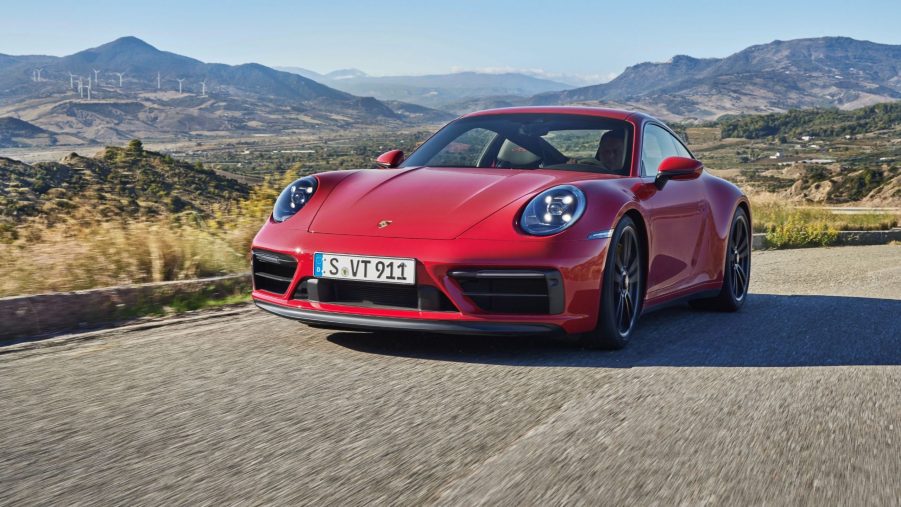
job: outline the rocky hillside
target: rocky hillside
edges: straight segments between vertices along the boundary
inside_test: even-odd
[[[0,117],[0,148],[42,147],[47,146],[53,146],[58,144],[71,145],[82,144],[86,140],[77,136],[60,134],[52,132],[17,118],[5,117]]]
[[[835,107],[846,109],[901,99],[901,46],[880,44],[843,37],[818,38],[780,41],[750,47],[725,58],[698,59],[680,54],[663,63],[643,63],[630,67],[615,79],[607,83],[564,91],[536,95],[527,102],[533,104],[605,104],[649,111],[658,116],[671,119],[712,119],[724,114],[779,112],[791,109],[818,107]]]
[[[17,223],[29,217],[43,217],[51,221],[64,219],[73,214],[85,215],[90,218],[121,219],[193,211],[208,217],[217,206],[228,206],[249,195],[249,187],[201,167],[178,161],[158,153],[143,150],[140,142],[134,141],[124,148],[110,147],[93,157],[84,157],[74,153],[57,162],[31,165],[0,157],[0,221],[8,225]]]
[[[799,173],[795,182],[785,194],[790,198],[799,198],[808,202],[831,204],[839,204],[863,202],[869,205],[877,206],[881,205],[896,206],[901,202],[901,168],[888,165],[870,169],[848,170],[838,165],[827,167],[804,168],[799,171],[797,168],[788,168],[783,172],[790,173],[794,171]]]
[[[713,170],[723,170],[722,176],[732,179],[748,190],[771,192],[791,201],[828,204],[855,204],[868,206],[901,207],[901,102],[874,105],[852,110],[826,109],[810,109],[760,115],[725,116],[715,121],[698,125],[672,124],[676,129],[684,131],[694,154]]]

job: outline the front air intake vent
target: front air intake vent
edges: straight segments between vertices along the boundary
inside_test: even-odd
[[[478,307],[485,312],[509,314],[562,314],[564,303],[564,294],[561,274],[554,270],[519,270],[487,269],[485,270],[456,270],[449,272],[449,276],[457,282],[465,295]]]
[[[262,250],[253,250],[252,255],[252,264],[254,289],[270,292],[281,295],[286,293],[293,279],[297,266],[297,260],[289,255]]]

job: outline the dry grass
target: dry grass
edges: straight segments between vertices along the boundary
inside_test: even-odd
[[[18,239],[10,243],[0,243],[0,296],[74,290],[134,283],[187,279],[248,271],[248,251],[252,240],[268,215],[278,191],[299,175],[296,168],[277,181],[269,181],[257,188],[248,199],[227,211],[216,210],[208,217],[184,214],[143,221],[101,221],[84,217],[50,224],[34,219],[18,227]],[[751,197],[755,232],[767,232],[769,244],[777,248],[825,245],[834,241],[835,231],[885,229],[898,224],[898,217],[890,214],[835,215],[826,210],[793,207],[771,195],[763,194]]]
[[[252,239],[266,219],[279,189],[297,174],[293,170],[282,179],[261,185],[249,198],[227,212],[216,210],[207,218],[193,214],[184,214],[139,221],[103,221],[92,219],[57,221],[51,224],[41,220],[32,220],[18,226],[18,239],[8,243],[0,243],[0,297],[5,296],[76,290],[136,283],[188,279],[249,271],[248,254]]]
[[[814,206],[798,207],[773,194],[760,193],[751,196],[751,207],[754,232],[768,232],[789,223],[802,224],[839,231],[854,230],[884,230],[899,226],[901,219],[897,214],[879,212],[855,214],[836,214],[827,209]]]
[[[750,196],[754,232],[766,234],[767,243],[770,248],[797,248],[833,245],[837,240],[839,231],[854,230],[885,230],[898,226],[899,216],[889,213],[835,214],[827,209],[814,206],[799,207],[790,204],[776,195],[763,193]]]
[[[196,278],[246,270],[246,254],[237,242],[231,241],[228,235],[219,234],[203,222],[188,225],[162,219],[154,222],[120,223],[94,223],[88,224],[68,223],[62,226],[47,227],[37,223],[30,223],[29,237],[8,245],[0,245],[0,295],[6,295],[83,289],[124,284]]]

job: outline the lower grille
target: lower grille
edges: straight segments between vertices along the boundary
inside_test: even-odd
[[[266,291],[281,295],[286,293],[293,279],[297,266],[297,260],[289,255],[262,250],[253,250],[252,255],[252,265],[254,289]]]
[[[337,280],[330,282],[333,302],[338,302],[364,305],[406,308],[418,308],[418,296],[416,286],[408,285],[386,284]]]
[[[552,270],[542,271],[522,270],[456,270],[450,272],[449,276],[458,282],[463,292],[477,307],[486,312],[514,314],[553,314],[562,313],[564,297],[562,279],[559,272]]]
[[[321,302],[338,303],[359,306],[425,310],[430,311],[458,311],[448,298],[435,287],[423,285],[406,285],[371,282],[309,278],[304,280],[295,291],[293,299],[305,299]]]

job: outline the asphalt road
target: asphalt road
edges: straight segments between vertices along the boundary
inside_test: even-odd
[[[430,504],[453,505],[493,504],[688,505],[714,504],[901,505],[901,245],[754,252],[751,298],[738,314],[699,313],[680,306],[644,316],[634,343],[619,353],[586,351],[552,341],[431,336],[388,336],[320,331],[255,311],[133,332],[112,331],[88,341],[0,355],[0,505]]]

